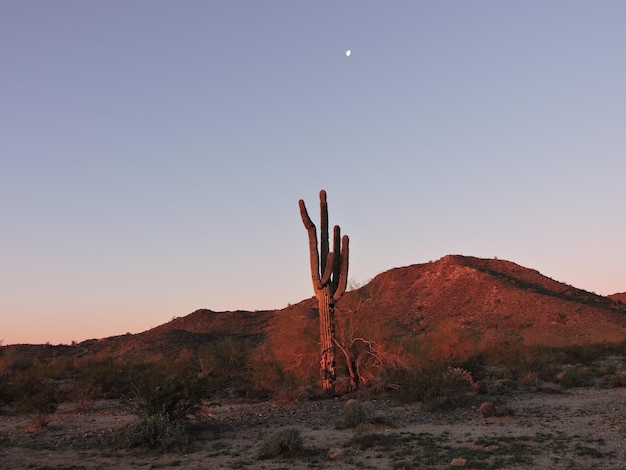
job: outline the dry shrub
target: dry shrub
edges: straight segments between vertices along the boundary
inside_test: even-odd
[[[622,387],[626,387],[626,371],[618,371],[610,377],[609,382],[609,386],[615,388]]]
[[[335,424],[337,429],[355,428],[362,425],[371,424],[375,423],[380,418],[376,415],[374,405],[370,402],[364,402],[352,399],[347,401],[344,407],[343,415],[340,420]]]
[[[497,405],[492,402],[483,402],[480,407],[480,412],[483,418],[500,417],[511,416],[514,414],[513,410],[509,406],[503,405]]]
[[[537,372],[527,372],[527,373],[518,378],[517,383],[520,385],[532,388],[536,387],[539,383],[539,379],[538,374]]]
[[[275,357],[271,344],[263,343],[252,353],[250,362],[251,372],[251,392],[257,395],[274,397],[285,403],[293,403],[309,397],[313,395],[319,372],[314,376],[302,372],[292,367],[288,368]]]
[[[454,362],[461,362],[467,360],[476,354],[476,349],[477,339],[471,330],[462,327],[457,319],[449,319],[441,322],[430,335],[428,340],[429,346],[429,356],[431,360]]]
[[[422,402],[427,410],[446,410],[470,404],[472,400],[471,394],[473,394],[471,374],[466,370],[459,368],[452,368],[444,363],[435,363],[427,366],[408,370],[397,371],[394,378],[396,385],[394,396],[404,402]]]
[[[158,413],[148,416],[141,416],[125,428],[114,437],[114,443],[123,448],[132,448],[141,447],[164,451],[177,451],[182,452],[187,450],[191,440],[190,435],[187,429],[182,423],[163,413]]]
[[[280,455],[292,455],[303,450],[303,439],[299,430],[294,428],[287,428],[275,432],[262,442],[257,452],[257,459],[266,459],[276,457]]]
[[[336,323],[336,342],[338,370],[349,378],[348,390],[353,391],[365,387],[370,391],[378,393],[384,390],[386,378],[391,371],[409,367],[414,358],[413,352],[415,339],[411,331],[401,323],[374,321],[366,310],[361,308],[368,302],[365,300],[350,308],[342,308],[337,310]]]
[[[480,407],[480,412],[483,418],[487,418],[491,417],[496,416],[496,407],[494,403],[492,402],[483,402]]]
[[[490,329],[483,332],[478,348],[485,361],[492,364],[499,364],[517,362],[523,348],[523,337],[514,331],[504,331],[496,329]]]
[[[256,390],[266,390],[274,395],[282,388],[281,383],[285,383],[287,387],[302,386],[307,387],[312,383],[318,383],[320,375],[319,320],[317,313],[317,303],[314,308],[307,313],[287,309],[280,312],[281,318],[272,324],[268,331],[267,340],[257,346],[250,356],[250,366],[252,373],[251,382]]]
[[[34,416],[31,425],[27,430],[34,431],[41,431],[47,429],[48,426],[51,420],[50,414],[40,413]]]

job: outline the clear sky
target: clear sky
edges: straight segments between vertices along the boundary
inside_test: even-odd
[[[328,191],[330,220],[351,237],[350,278],[361,283],[390,268],[426,262],[451,254],[507,259],[574,286],[602,294],[626,291],[626,192],[623,185],[626,172],[626,1],[611,1],[241,1],[54,1],[4,0],[0,6],[0,338],[5,343],[61,343],[143,331],[200,308],[219,310],[283,308],[313,295],[309,274],[307,235],[299,216],[297,201],[303,197],[315,222],[319,219],[318,191]]]

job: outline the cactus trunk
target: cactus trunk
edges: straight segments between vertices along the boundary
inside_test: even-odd
[[[341,237],[339,226],[335,226],[333,232],[333,251],[329,251],[328,212],[325,190],[321,190],[320,195],[321,231],[320,236],[321,248],[319,253],[316,227],[308,215],[304,201],[300,199],[299,204],[302,221],[308,233],[311,274],[312,283],[319,308],[320,334],[320,369],[323,392],[330,395],[334,394],[336,375],[336,365],[334,313],[335,303],[341,298],[345,291],[347,283],[349,248],[349,240],[347,236]]]
[[[325,393],[334,393],[334,385],[336,378],[336,355],[334,341],[334,307],[328,286],[317,292],[319,308],[320,328],[320,346],[321,354],[320,367],[322,386]]]

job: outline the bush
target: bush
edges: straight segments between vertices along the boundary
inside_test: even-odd
[[[263,459],[272,458],[281,455],[292,455],[303,450],[303,440],[300,431],[294,428],[287,428],[273,433],[262,443],[257,452],[257,459]]]
[[[13,405],[19,412],[26,413],[35,412],[41,414],[50,414],[56,411],[60,398],[60,392],[55,382],[51,379],[44,377],[39,377],[35,370],[20,373],[14,378],[13,382],[8,383],[9,392],[8,393],[12,399]]]
[[[259,340],[254,338],[247,337],[227,336],[207,343],[200,348],[197,355],[200,368],[200,374],[210,379],[211,392],[228,391],[240,395],[251,388],[251,378],[250,355]]]
[[[77,373],[76,382],[74,387],[76,396],[87,396],[95,398],[121,398],[129,395],[132,390],[131,382],[129,379],[131,372],[132,366],[126,363],[116,361],[112,358],[108,358],[103,360],[88,360],[77,366]]]
[[[564,351],[567,356],[569,362],[574,362],[589,365],[611,353],[611,349],[615,349],[606,343],[593,343],[591,344],[584,344],[572,345],[565,348]]]
[[[525,376],[529,373],[533,373],[537,374],[537,378],[543,380],[552,380],[557,370],[557,365],[566,361],[566,355],[562,350],[544,345],[535,345],[531,346],[525,346],[519,349],[517,357],[512,359],[508,364],[514,378]]]
[[[298,377],[294,372],[285,370],[283,366],[275,359],[261,360],[257,358],[254,364],[254,370],[252,378],[255,393],[262,396],[270,396],[286,403],[292,403],[297,402],[310,395],[309,390],[311,384],[307,383],[305,379]]]
[[[336,427],[339,429],[354,428],[360,425],[367,424],[371,422],[373,415],[373,407],[368,402],[367,404],[356,400],[349,400],[344,407],[344,413],[342,417],[338,422]]]
[[[11,388],[10,388],[8,380],[9,380],[8,376],[4,374],[0,374],[0,407],[13,401],[14,400]]]
[[[337,422],[336,427],[338,429],[355,428],[370,424],[390,424],[389,420],[381,414],[377,414],[373,403],[369,402],[364,402],[351,399],[345,404],[342,418]]]
[[[570,368],[565,371],[562,376],[559,383],[562,388],[587,387],[595,385],[595,377],[589,369],[585,368]]]
[[[205,380],[191,374],[180,377],[170,377],[165,372],[158,370],[154,367],[135,374],[131,379],[133,391],[131,396],[140,413],[145,416],[165,415],[174,420],[184,420],[190,415],[197,411],[201,404],[205,387]]]
[[[626,387],[626,371],[615,371],[614,374],[609,377],[607,381],[608,382],[607,386],[613,388]]]
[[[395,380],[398,385],[394,394],[396,398],[403,402],[422,402],[428,410],[445,410],[467,405],[471,402],[469,395],[473,381],[469,372],[459,368],[452,368],[442,364],[411,370],[403,370],[396,373]]]
[[[173,419],[169,415],[162,413],[159,413],[148,416],[140,417],[123,430],[116,438],[119,445],[124,448],[131,448],[142,447],[167,451],[185,451],[188,447],[191,439],[187,429],[183,426],[181,422]]]

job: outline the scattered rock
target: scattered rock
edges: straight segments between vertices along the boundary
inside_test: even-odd
[[[358,401],[354,399],[351,399],[347,400],[344,406],[343,413],[346,414],[350,409],[351,408],[357,405]]]
[[[490,402],[483,402],[480,407],[480,412],[483,418],[487,418],[492,417],[496,415],[496,407],[494,403]]]
[[[463,458],[456,458],[451,461],[450,466],[455,467],[465,467],[467,460]]]
[[[508,406],[504,405],[496,405],[492,402],[483,402],[480,407],[480,412],[483,418],[512,416],[514,413],[513,409]]]
[[[334,460],[339,460],[343,458],[343,452],[341,449],[333,448],[329,450],[328,455],[329,459]]]

